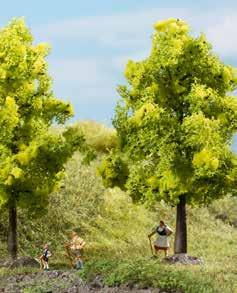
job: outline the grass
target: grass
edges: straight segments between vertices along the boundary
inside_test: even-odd
[[[205,265],[201,267],[195,266],[168,265],[161,262],[161,261],[148,258],[139,258],[135,260],[108,261],[92,262],[87,265],[83,275],[87,280],[93,279],[95,275],[99,274],[104,277],[105,284],[112,286],[117,286],[126,283],[131,285],[138,284],[140,288],[156,287],[164,290],[168,290],[176,292],[204,293],[213,292],[235,292],[236,286],[232,283],[219,285],[221,284],[217,281],[221,272],[213,271],[206,266]]]
[[[16,268],[12,269],[4,268],[0,268],[0,278],[3,277],[13,276],[15,275],[30,274],[35,273],[39,271],[37,268],[23,267],[21,268]]]
[[[204,265],[198,266],[165,265],[160,259],[152,259],[147,235],[160,219],[165,219],[172,228],[175,224],[175,209],[167,206],[163,203],[159,203],[151,211],[140,205],[134,205],[126,194],[117,189],[111,190],[104,190],[101,181],[96,175],[96,161],[90,166],[82,166],[79,155],[75,155],[67,166],[67,173],[64,183],[64,188],[53,194],[50,201],[49,211],[45,216],[38,219],[29,219],[28,215],[19,209],[19,230],[20,254],[35,257],[41,250],[41,245],[45,242],[50,242],[53,255],[51,262],[51,269],[68,269],[69,265],[63,247],[68,235],[68,231],[74,228],[79,229],[81,234],[87,243],[85,254],[85,269],[82,275],[84,279],[91,280],[97,275],[101,275],[108,286],[115,286],[126,283],[137,284],[141,287],[158,287],[168,291],[177,290],[181,292],[214,292],[233,293],[237,292],[237,256],[236,252],[237,234],[237,229],[231,225],[236,220],[236,199],[230,198],[214,202],[212,206],[205,208],[188,208],[188,254],[204,258]],[[6,220],[6,213],[2,212],[0,218],[1,235],[0,252],[1,258],[6,256],[5,244],[6,238],[5,224]],[[14,270],[0,269],[0,277],[17,274],[29,274],[35,271],[30,269]],[[226,213],[228,217],[226,221],[215,218],[220,213]],[[34,285],[34,291],[27,292],[43,292],[39,284],[38,289]],[[172,235],[170,241],[173,249],[174,236]],[[45,288],[50,288],[50,284],[46,282]]]
[[[183,292],[192,292],[203,293],[210,292],[233,293],[237,292],[237,257],[236,252],[237,234],[237,230],[233,227],[222,222],[214,218],[207,208],[188,209],[189,254],[204,258],[204,265],[197,266],[185,265],[171,265],[165,264],[159,259],[151,259],[149,255],[149,248],[144,238],[144,249],[143,253],[139,253],[134,247],[130,247],[121,258],[107,254],[104,258],[90,261],[87,265],[83,276],[88,279],[93,279],[95,275],[99,275],[103,276],[105,283],[111,286],[116,286],[125,283],[139,284],[140,287],[156,287],[169,290],[174,289]]]

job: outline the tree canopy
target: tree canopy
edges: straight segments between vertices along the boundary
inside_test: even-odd
[[[86,150],[84,137],[77,128],[69,127],[62,133],[57,133],[50,130],[51,125],[62,124],[74,114],[71,105],[56,98],[51,90],[51,78],[48,73],[46,58],[49,52],[49,47],[46,43],[34,44],[32,35],[22,19],[14,19],[4,28],[0,30],[0,143],[0,205],[19,205],[31,211],[37,212],[47,206],[47,198],[59,181],[66,161],[76,149]]]
[[[171,204],[178,204],[181,195],[185,195],[188,203],[208,203],[213,199],[221,197],[235,189],[236,185],[236,158],[231,148],[232,138],[237,129],[237,98],[230,94],[237,88],[237,80],[236,69],[224,64],[214,53],[204,34],[197,37],[191,35],[187,23],[178,19],[169,19],[155,24],[155,31],[153,35],[151,53],[145,60],[137,62],[130,60],[126,66],[125,75],[129,85],[118,87],[121,99],[116,109],[113,124],[117,131],[119,145],[104,161],[100,167],[100,171],[105,185],[111,187],[115,185],[126,188],[135,201],[153,201],[162,199]]]

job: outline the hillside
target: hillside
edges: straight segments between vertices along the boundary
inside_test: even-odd
[[[20,254],[35,257],[40,253],[43,243],[49,242],[53,253],[51,264],[52,269],[69,270],[69,264],[63,245],[72,229],[79,231],[87,243],[85,254],[85,269],[80,276],[89,283],[99,275],[108,286],[117,286],[123,284],[129,284],[144,287],[156,287],[175,292],[237,292],[236,244],[237,240],[237,230],[234,226],[236,219],[235,211],[237,198],[228,198],[215,202],[210,207],[194,208],[189,207],[188,216],[189,254],[203,258],[204,264],[200,266],[185,266],[164,264],[161,257],[157,259],[152,258],[147,235],[160,219],[165,219],[173,228],[175,221],[175,209],[167,206],[162,202],[152,207],[147,207],[133,204],[127,194],[118,189],[106,190],[102,185],[101,180],[96,174],[101,155],[89,166],[82,165],[80,154],[75,154],[66,167],[66,176],[58,191],[52,194],[48,209],[41,217],[35,218],[21,210],[19,214],[19,232]],[[0,217],[1,235],[1,254],[3,260],[6,256],[5,244],[7,231],[6,223],[7,215],[3,210]],[[33,291],[40,287],[40,283],[31,284],[31,290],[23,292],[42,292],[52,285],[50,279],[46,278],[43,291]],[[6,277],[10,272],[6,269],[1,269],[1,276]],[[23,270],[11,272],[11,274],[22,274]],[[173,245],[173,235],[170,241]],[[67,282],[63,285],[67,287]]]

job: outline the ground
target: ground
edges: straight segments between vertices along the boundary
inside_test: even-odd
[[[29,273],[21,273],[12,275],[7,277],[5,276],[0,277],[0,292],[18,293],[22,292],[27,293],[51,292],[60,293],[75,293],[80,292],[85,293],[89,292],[108,293],[130,292],[151,293],[155,293],[168,292],[167,290],[163,290],[148,288],[144,289],[132,288],[132,286],[128,284],[118,287],[114,287],[112,288],[104,285],[99,277],[95,278],[92,282],[86,284],[79,275],[77,271],[71,270],[53,270],[51,271],[38,271]],[[172,292],[178,292],[177,290]]]

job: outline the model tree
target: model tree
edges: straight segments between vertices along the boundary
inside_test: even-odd
[[[51,126],[58,123],[62,124],[73,114],[71,105],[55,98],[51,89],[51,79],[48,75],[46,57],[49,51],[48,45],[42,43],[37,45],[33,45],[33,37],[22,19],[16,19],[0,31],[0,205],[9,209],[9,222],[8,249],[12,259],[17,257],[17,210],[18,206],[32,213],[38,213],[47,206],[48,197],[59,181],[66,161],[76,149],[85,150],[84,137],[74,128],[70,127],[61,133],[52,132]]]
[[[150,202],[163,200],[169,204],[177,206],[177,211],[175,245],[175,253],[187,253],[187,243],[186,204],[207,204],[213,200],[222,197],[236,188],[236,160],[231,148],[232,138],[237,129],[237,99],[229,94],[237,87],[236,71],[230,66],[223,64],[213,52],[204,35],[195,37],[190,34],[188,25],[183,20],[170,19],[156,23],[150,56],[142,62],[129,61],[126,68],[125,75],[129,85],[119,87],[119,92],[122,98],[116,109],[113,124],[117,131],[119,141],[119,145],[102,163],[100,170],[105,185],[111,187],[116,185],[126,189],[135,201]]]

